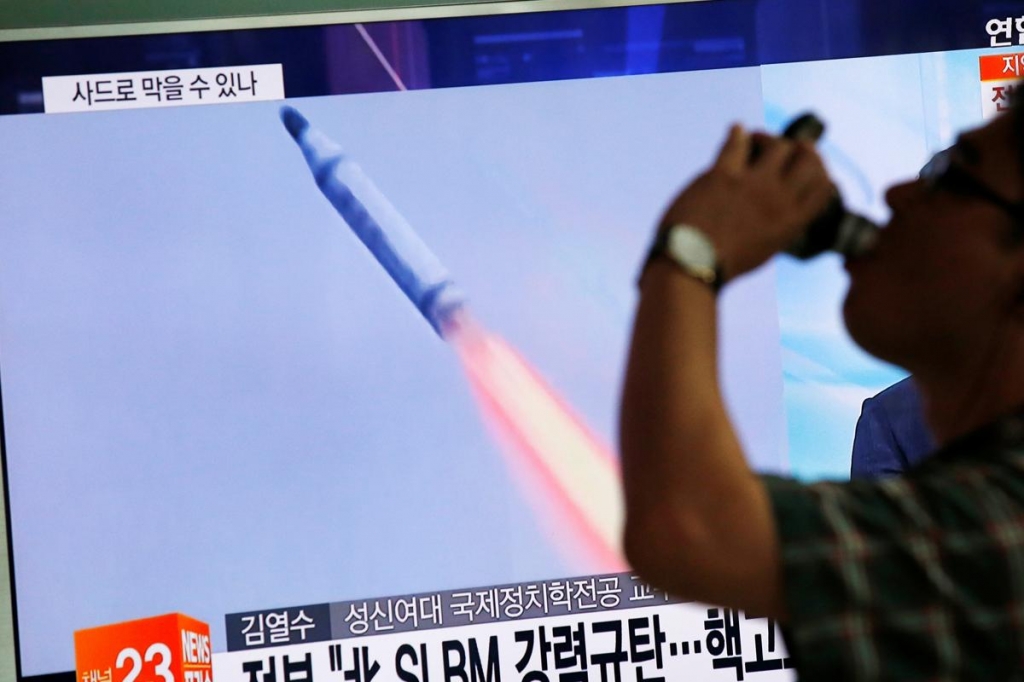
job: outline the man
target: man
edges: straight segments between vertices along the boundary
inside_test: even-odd
[[[936,449],[934,441],[925,423],[920,397],[912,378],[908,377],[865,400],[856,426],[851,461],[851,479],[870,479],[901,474],[921,462]]]
[[[1021,166],[1024,119],[1017,110],[959,138],[945,169],[938,165],[920,179],[893,187],[886,195],[894,215],[872,251],[847,265],[851,279],[843,316],[853,338],[869,352],[912,371],[940,452],[904,476],[876,481],[806,484],[751,473],[724,407],[717,378],[716,285],[756,268],[792,241],[829,200],[833,188],[812,146],[732,129],[714,165],[676,198],[664,217],[658,247],[645,268],[622,399],[620,437],[627,515],[625,549],[636,571],[649,582],[685,598],[716,603],[779,619],[801,679],[1000,680],[1017,678],[1024,665],[1024,317],[1024,173]]]

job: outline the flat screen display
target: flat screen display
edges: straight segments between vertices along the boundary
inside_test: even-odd
[[[663,206],[712,159],[730,121],[776,131],[797,114],[813,109],[829,124],[820,149],[849,205],[884,222],[883,190],[996,111],[1021,69],[1018,33],[989,30],[1008,14],[993,3],[960,4],[935,24],[876,30],[882,16],[870,1],[801,14],[811,2],[714,2],[272,29],[0,43],[0,362],[6,495],[19,677],[72,679],[75,631],[174,611],[210,624],[216,680],[369,679],[375,661],[382,679],[441,679],[606,680],[608,675],[725,679],[793,677],[774,623],[661,595],[635,580],[621,556],[615,422],[638,270]],[[858,351],[842,331],[839,308],[846,282],[837,258],[805,263],[780,258],[726,289],[721,300],[722,379],[729,409],[754,468],[808,479],[848,477],[853,432],[862,400],[904,376]],[[86,671],[84,682],[124,678],[116,669]],[[794,14],[801,15],[799,36],[779,38]],[[556,658],[545,660],[544,637],[554,637]],[[423,648],[422,669],[406,654]]]

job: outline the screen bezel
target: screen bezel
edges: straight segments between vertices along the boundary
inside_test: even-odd
[[[369,9],[340,7],[336,10],[295,13],[283,13],[261,12],[250,15],[147,21],[115,21],[104,23],[4,29],[0,26],[0,42],[150,35],[160,34],[306,26],[434,19],[574,10],[710,2],[716,0],[481,0],[461,2],[410,6],[401,5]],[[352,4],[342,1],[333,3],[339,5]]]

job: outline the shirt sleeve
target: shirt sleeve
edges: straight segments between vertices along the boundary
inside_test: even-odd
[[[1013,592],[1020,589],[1020,577],[1013,575],[1012,564],[1024,561],[1024,533],[1020,526],[1019,505],[1008,496],[996,494],[981,474],[950,493],[948,475],[918,477],[807,485],[786,479],[763,477],[774,512],[783,568],[787,646],[802,679],[899,680],[1012,679],[997,672],[1002,664],[1020,664],[1020,606]]]

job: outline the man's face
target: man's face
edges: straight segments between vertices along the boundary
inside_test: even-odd
[[[1012,118],[1007,115],[961,136],[950,157],[957,171],[946,176],[948,182],[919,180],[898,185],[887,191],[886,199],[892,210],[892,221],[881,233],[876,248],[863,257],[847,264],[852,279],[844,307],[845,322],[853,338],[869,352],[915,371],[933,367],[940,368],[987,351],[993,337],[1006,321],[1012,304],[1020,292],[1023,249],[1011,247],[1010,235],[1014,222],[1008,212],[990,199],[997,196],[1012,204],[1024,200],[1024,183],[1018,163]],[[967,175],[968,182],[955,182],[956,174]],[[978,194],[981,187],[991,191],[988,199]]]

